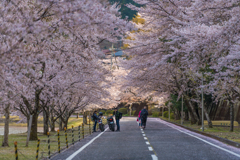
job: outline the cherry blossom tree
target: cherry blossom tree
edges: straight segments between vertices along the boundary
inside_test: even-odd
[[[33,115],[33,120],[31,128],[30,140],[37,140],[37,122],[38,116],[42,110],[47,113],[46,107],[52,106],[51,109],[60,106],[64,106],[61,115],[64,115],[67,111],[66,107],[73,108],[67,115],[67,119],[78,108],[84,107],[88,102],[96,102],[96,98],[101,99],[99,95],[105,93],[102,83],[105,79],[105,74],[109,73],[103,68],[98,60],[98,45],[105,39],[114,42],[127,31],[132,28],[132,25],[126,21],[119,18],[119,14],[115,5],[111,6],[98,0],[68,1],[24,1],[15,0],[11,1],[4,1],[0,3],[1,17],[1,26],[0,30],[1,36],[0,40],[1,44],[0,52],[1,60],[0,64],[1,74],[1,81],[8,81],[15,90],[14,95],[18,96],[15,107],[15,109],[19,111],[29,119],[30,115]],[[2,94],[6,94],[6,88],[5,83],[1,83]],[[8,101],[7,97],[4,95],[2,101]],[[80,91],[82,92],[79,96]]]
[[[238,54],[239,48],[239,22],[236,17],[239,13],[239,5],[236,0],[220,1],[191,1],[187,0],[181,1],[174,0],[154,1],[150,0],[142,1],[136,0],[136,2],[146,6],[139,8],[129,5],[129,7],[139,11],[140,15],[146,21],[142,24],[137,24],[138,32],[133,33],[129,32],[129,38],[125,40],[129,47],[129,54],[133,57],[126,66],[131,71],[127,78],[130,82],[129,84],[138,88],[140,92],[150,92],[155,91],[178,95],[178,97],[184,96],[185,102],[190,112],[192,123],[199,122],[201,117],[197,114],[196,110],[201,103],[201,97],[200,96],[202,86],[204,89],[205,95],[212,95],[213,100],[217,102],[227,100],[232,103],[239,101],[239,81],[237,80],[239,76],[239,58]],[[206,109],[205,114],[211,127],[211,120]],[[202,73],[204,80],[205,86],[201,85]]]

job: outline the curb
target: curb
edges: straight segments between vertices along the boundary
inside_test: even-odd
[[[172,122],[165,120],[161,118],[158,118],[166,122],[171,123],[178,126],[186,129],[199,134],[215,139],[219,141],[235,147],[238,148],[240,148],[240,143],[235,142],[224,138],[213,135],[211,135],[211,134],[196,130],[193,129],[185,126],[183,126],[174,122]]]

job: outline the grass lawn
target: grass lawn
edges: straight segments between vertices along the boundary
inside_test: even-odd
[[[28,160],[36,159],[35,156],[36,158],[37,141],[30,141],[29,143],[29,147],[24,146],[26,145],[27,133],[23,133],[21,134],[13,134],[9,135],[9,143],[10,147],[0,147],[0,159],[3,160],[10,160],[15,159],[14,150],[14,141],[17,141],[18,145],[18,156],[20,160]],[[39,158],[43,157],[47,157],[48,150],[48,146],[47,141],[48,140],[47,136],[43,135],[42,133],[38,133],[38,138],[40,139]],[[82,118],[76,119],[78,118],[72,117],[71,117],[68,124],[69,128],[71,128],[72,125],[77,128],[74,128],[74,140],[77,141],[78,139],[78,126],[83,124],[82,123]],[[50,135],[50,143],[51,153],[53,153],[57,152],[58,148],[57,132],[51,132]],[[61,145],[60,143],[61,148],[67,147],[66,146],[65,135],[64,131],[60,131],[60,139]],[[72,133],[71,129],[67,130],[68,140],[69,146],[72,142]],[[85,135],[89,135],[89,125],[85,125],[84,128]],[[15,122],[11,121],[11,125],[15,125]],[[41,120],[38,121],[40,121],[38,125],[41,126]],[[81,132],[81,139],[82,137],[82,130]],[[22,124],[23,126],[27,124]],[[11,119],[13,118],[15,117],[11,117]],[[91,128],[92,130],[92,126],[91,124]],[[1,139],[2,141],[2,137],[1,135]],[[18,123],[17,126],[19,126]]]
[[[23,127],[27,127],[27,123],[16,123],[20,120],[18,116],[10,116],[10,124],[9,124],[10,126]],[[75,126],[82,125],[82,118],[77,119],[76,117],[70,117],[69,120],[68,125],[73,126],[71,125]],[[38,120],[38,127],[43,127],[43,117],[39,117]],[[1,117],[0,120],[0,126],[4,126],[4,117]],[[58,127],[58,123],[56,121],[55,126]]]
[[[207,128],[209,127],[205,125],[205,131],[203,132],[218,136],[219,137],[225,138],[230,140],[233,141],[240,143],[240,127],[238,126],[239,127],[234,127],[234,132],[230,132],[230,127],[213,126],[213,128]],[[190,121],[184,121],[183,124],[185,126],[191,128],[195,130],[201,131],[201,126],[195,124],[193,125],[190,124]],[[181,120],[172,120],[172,119],[169,121],[174,122],[180,124],[181,124]],[[168,121],[168,118],[164,118],[160,117],[161,118]]]

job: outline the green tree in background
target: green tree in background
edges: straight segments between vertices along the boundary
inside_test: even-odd
[[[119,10],[121,13],[123,19],[127,16],[128,16],[128,20],[132,20],[132,19],[136,14],[137,16],[137,11],[133,10],[132,10],[129,8],[125,6],[125,5],[130,3],[138,7],[142,6],[136,3],[132,0],[110,0],[108,1],[112,4],[116,3],[121,6],[121,9]]]
[[[172,108],[171,108],[174,113],[175,116],[177,120],[181,118],[181,108],[182,104],[181,97],[178,101],[178,96],[173,94],[171,94],[170,102],[172,103]],[[183,103],[183,110],[184,112],[188,111],[185,105],[185,103]]]

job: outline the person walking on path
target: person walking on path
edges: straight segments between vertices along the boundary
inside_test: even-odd
[[[92,116],[95,123],[94,122],[93,132],[97,132],[96,131],[97,120],[99,120],[99,117],[97,115],[97,111],[94,111],[93,116]]]
[[[141,119],[141,111],[140,109],[137,120],[139,124],[139,128],[143,127],[142,126]]]
[[[146,127],[146,123],[148,114],[147,107],[145,106],[143,107],[145,108],[141,110],[141,114],[140,115],[143,129],[147,128]]]
[[[122,116],[120,112],[119,113],[117,108],[115,108],[115,112],[114,113],[117,127],[117,130],[115,131],[120,131],[120,126],[119,122]]]

